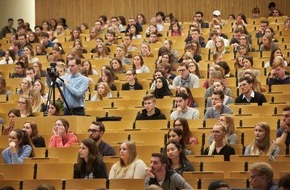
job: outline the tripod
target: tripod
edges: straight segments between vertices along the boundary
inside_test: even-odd
[[[57,76],[58,77],[51,77],[52,83],[51,81],[51,85],[49,89],[47,101],[45,109],[46,107],[46,109],[44,113],[44,116],[47,116],[48,114],[49,105],[51,104],[51,96],[52,98],[53,104],[55,104],[55,88],[56,86],[66,106],[66,109],[70,111],[71,115],[73,115],[73,111],[69,108],[68,104],[60,87],[59,83],[56,82],[56,80],[57,78],[63,82],[65,82],[61,78]]]

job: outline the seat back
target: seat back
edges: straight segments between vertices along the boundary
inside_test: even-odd
[[[144,189],[145,183],[145,179],[111,179],[109,182],[109,188],[112,189],[118,189],[123,188],[127,190],[133,190],[140,189]]]
[[[22,189],[26,190],[31,189],[36,189],[37,186],[41,184],[45,185],[46,184],[50,184],[48,185],[54,186],[55,189],[63,189],[63,180],[59,179],[53,179],[55,180],[49,179],[42,180],[44,179],[41,180],[35,179],[33,180],[23,180],[22,187]]]
[[[106,188],[106,179],[73,179],[69,179],[65,180],[65,189],[91,189],[102,188]]]
[[[48,157],[57,158],[59,163],[76,163],[79,150],[79,147],[67,147],[63,148],[48,148]]]
[[[35,164],[0,164],[0,173],[3,173],[5,181],[6,179],[17,180],[35,179],[35,172],[34,174],[35,168]]]
[[[3,179],[5,180],[0,180],[0,187],[2,187],[0,188],[9,186],[15,189],[20,189],[20,180],[9,180]]]
[[[73,163],[58,163],[56,164],[37,164],[37,168],[36,179],[73,179],[74,165]]]

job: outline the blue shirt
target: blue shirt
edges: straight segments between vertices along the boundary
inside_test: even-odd
[[[47,45],[45,45],[46,48],[50,47],[54,47],[54,43],[50,41],[49,40]]]
[[[24,162],[24,158],[26,158],[30,157],[32,151],[32,147],[29,145],[25,145],[19,150],[18,154],[16,153],[11,153],[10,148],[10,147],[7,148],[2,151],[2,156],[4,163],[9,164],[22,164]]]
[[[63,86],[63,93],[66,100],[68,104],[69,108],[73,108],[84,107],[85,95],[86,92],[88,88],[89,79],[79,73],[78,73],[74,75],[70,74],[64,77],[63,79],[69,83],[65,84],[62,81],[58,80],[57,81],[59,84]],[[66,106],[65,103],[64,106]]]

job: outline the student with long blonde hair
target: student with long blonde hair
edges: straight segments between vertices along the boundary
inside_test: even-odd
[[[247,146],[245,150],[244,155],[268,155],[272,161],[273,159],[274,161],[274,157],[278,155],[280,152],[280,148],[274,144],[276,143],[270,139],[270,126],[265,122],[259,122],[261,123],[257,123],[254,130],[255,138],[250,145]]]
[[[31,99],[32,107],[32,111],[35,112],[44,112],[45,110],[45,101],[42,97],[39,91],[35,89],[31,89],[28,94]]]
[[[230,145],[237,144],[238,138],[236,134],[235,133],[235,129],[234,122],[233,118],[231,114],[224,113],[219,116],[219,122],[223,124],[226,127],[227,131],[227,135],[226,133],[227,139],[227,143]],[[210,144],[213,142],[213,138],[212,135],[210,135],[208,140]]]
[[[209,147],[205,149],[204,153],[202,154],[207,155],[224,155],[224,159],[225,161],[229,161],[230,159],[230,155],[234,155],[235,153],[235,151],[231,146],[227,145],[227,136],[226,138],[227,131],[226,126],[221,123],[217,123],[213,126],[212,135],[213,141]]]
[[[93,95],[92,99],[91,97],[91,101],[101,101],[104,99],[102,98],[108,97],[108,98],[112,97],[111,89],[110,88],[108,84],[106,83],[108,82],[101,82],[99,83],[95,86],[95,90],[97,91],[95,95]]]

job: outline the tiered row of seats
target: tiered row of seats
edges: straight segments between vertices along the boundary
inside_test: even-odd
[[[0,186],[9,185],[17,189],[33,189],[38,184],[45,183],[49,183],[53,185],[58,189],[93,189],[102,187],[106,187],[112,189],[123,189],[132,190],[137,187],[143,187],[144,183],[144,179],[117,179],[106,181],[106,179],[83,180],[77,179],[72,179],[73,169],[73,163],[56,163],[52,159],[50,162],[38,159],[35,163],[27,163],[20,165],[0,165],[0,171],[4,173],[2,176],[4,180],[0,180]],[[195,172],[185,172],[183,176],[192,186],[195,189],[205,189],[212,180],[221,179],[229,183],[230,187],[249,188],[249,183],[248,179],[249,177],[248,166],[254,162],[261,161],[268,162],[269,158],[268,156],[241,156],[237,155],[231,156],[231,163],[223,162],[223,156],[187,156],[193,164],[195,168]],[[283,175],[290,170],[289,160],[290,156],[278,156],[275,162],[269,162],[273,168],[275,182]],[[118,157],[104,157],[104,161],[107,166],[117,161]]]

